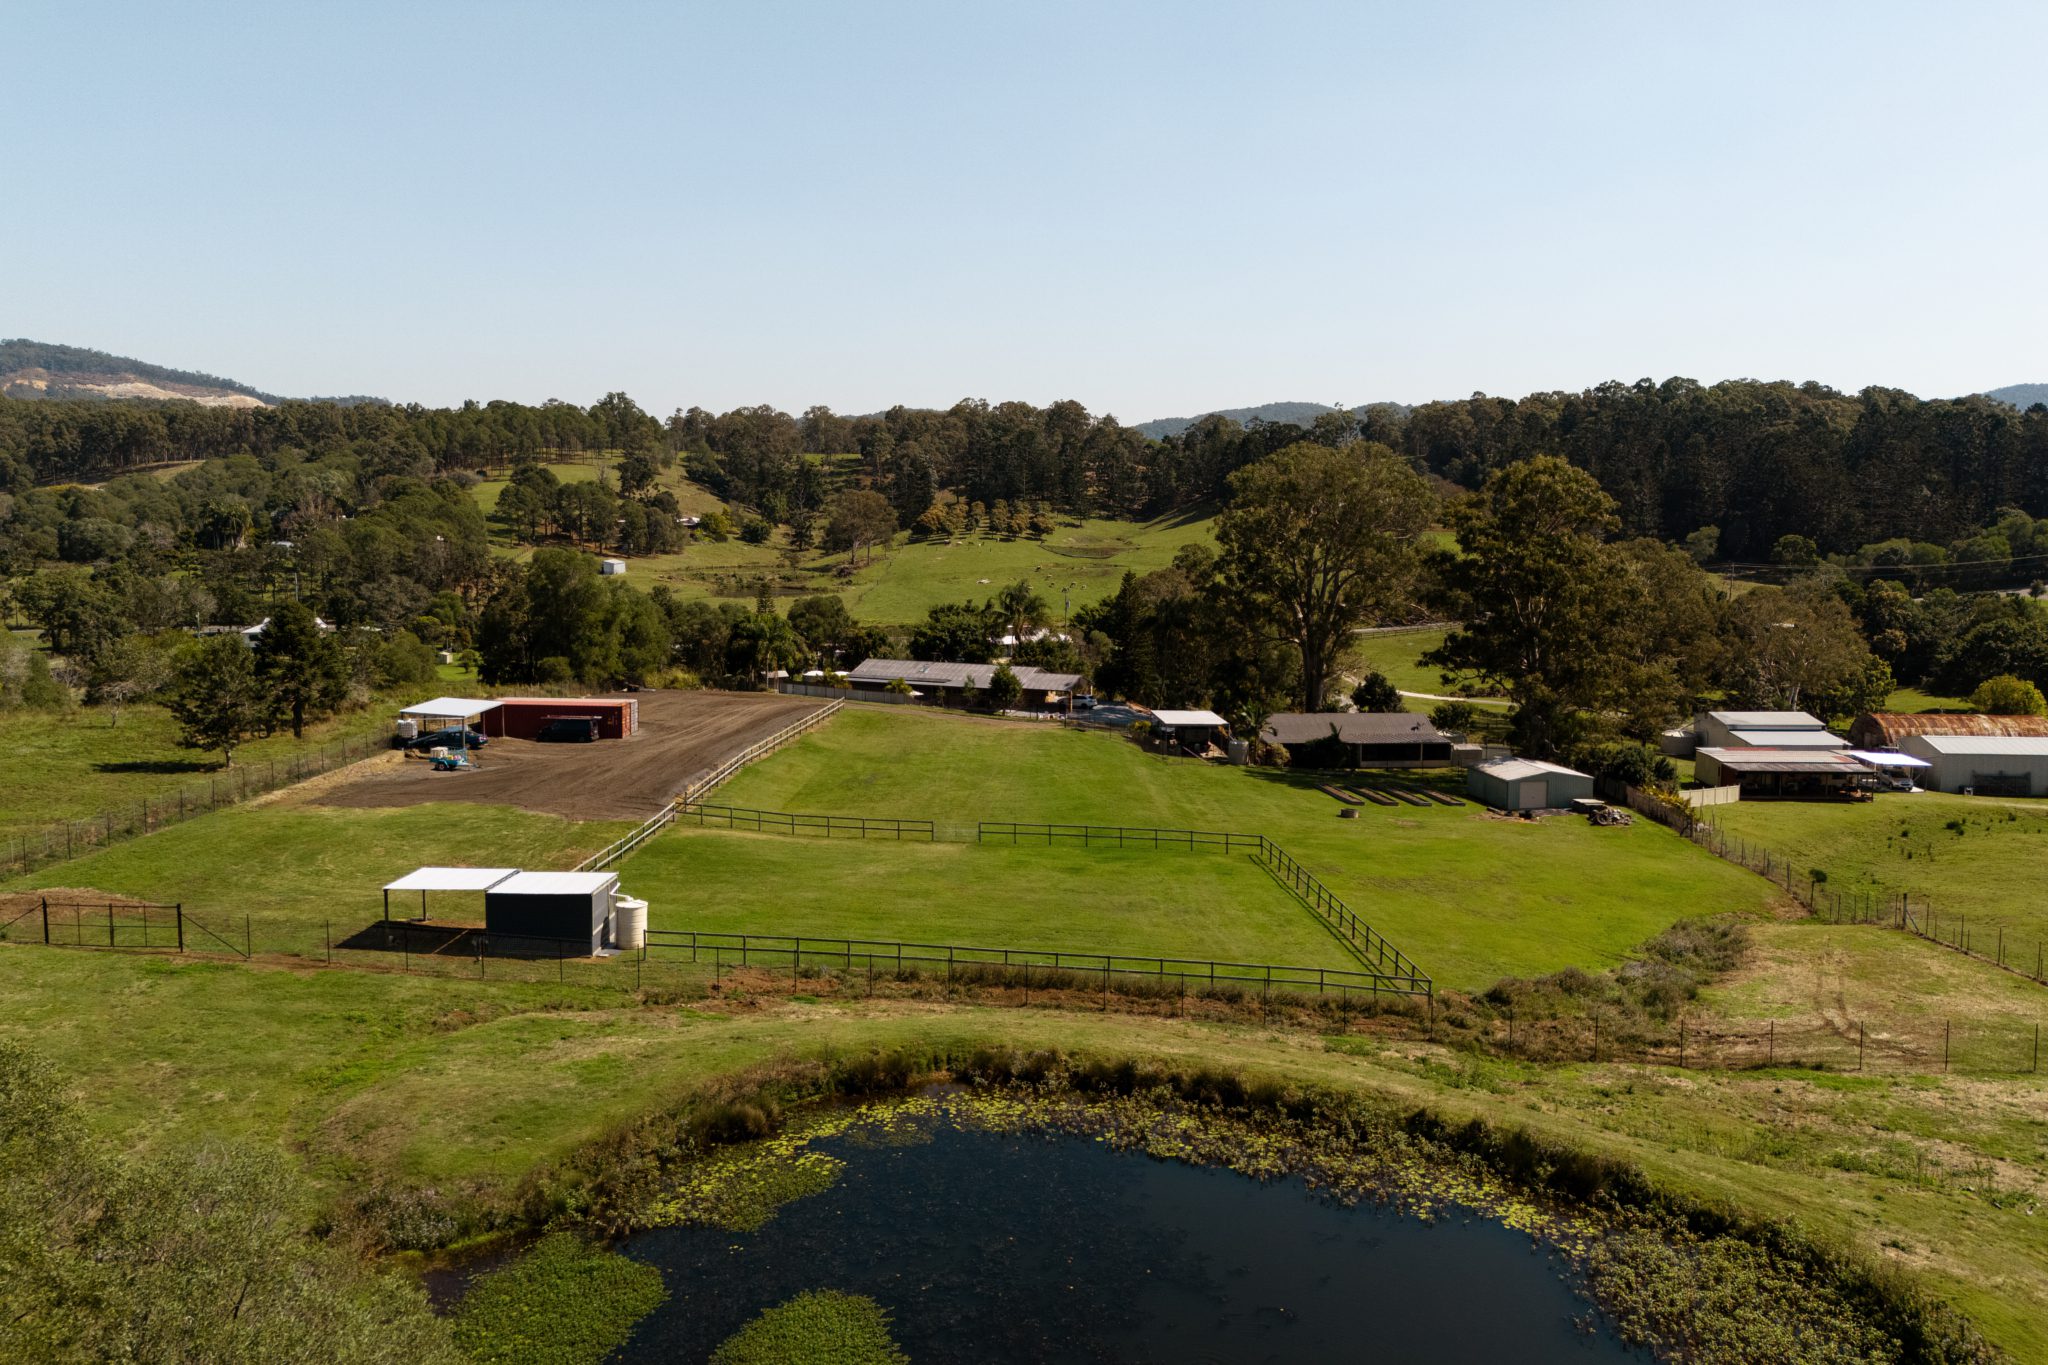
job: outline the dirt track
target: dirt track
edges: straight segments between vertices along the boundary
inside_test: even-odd
[[[387,807],[447,801],[505,805],[581,819],[638,819],[649,816],[694,777],[827,703],[768,693],[651,692],[639,694],[640,731],[629,739],[563,744],[495,738],[477,756],[479,768],[470,772],[438,773],[422,760],[381,767],[319,795],[318,804],[356,808]]]

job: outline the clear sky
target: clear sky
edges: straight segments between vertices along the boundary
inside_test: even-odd
[[[2048,4],[1501,4],[889,3],[248,4],[9,2],[0,14],[0,115],[12,168],[0,230],[0,335],[66,342],[229,376],[283,394],[364,392],[435,404],[490,397],[587,402],[622,387],[652,411],[759,403],[865,413],[898,402],[1072,398],[1130,421],[1279,399],[1412,401],[1670,376],[1816,379],[1850,390],[1875,382],[1940,396],[2047,378]]]

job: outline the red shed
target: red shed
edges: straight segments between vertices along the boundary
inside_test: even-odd
[[[630,698],[507,698],[483,717],[485,734],[531,740],[536,737],[549,721],[560,718],[593,718],[599,722],[601,738],[622,739],[636,732],[638,727],[637,699]]]

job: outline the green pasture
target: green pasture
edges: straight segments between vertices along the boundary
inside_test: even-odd
[[[1712,822],[1725,833],[1787,860],[1802,877],[1817,868],[1827,874],[1828,886],[1845,894],[1908,892],[1916,905],[1932,904],[1944,925],[1967,916],[1973,950],[1992,952],[2001,926],[2012,950],[2023,946],[2030,965],[2035,943],[2048,943],[2048,802],[1918,792],[1882,795],[1870,803],[1742,802],[1710,809]]]
[[[1303,905],[1247,854],[863,841],[678,828],[646,846],[624,866],[623,884],[648,901],[655,928],[892,940],[977,947],[1041,949],[1355,969],[1359,964]]]
[[[382,885],[424,864],[441,864],[556,869],[569,867],[622,833],[629,825],[605,822],[582,823],[502,807],[453,803],[361,810],[321,806],[286,797],[204,815],[6,883],[6,889],[87,888],[150,901],[181,904],[203,923],[239,926],[244,915],[258,920],[257,950],[304,951],[320,948],[327,923],[341,936],[382,917]],[[444,910],[452,918],[481,920],[481,898]]]
[[[1429,695],[1462,696],[1459,684],[1445,684],[1441,669],[1422,663],[1421,656],[1441,645],[1448,629],[1442,626],[1412,629],[1376,631],[1355,636],[1344,658],[1345,669],[1352,677],[1361,676],[1369,669],[1380,671],[1399,691]],[[1426,714],[1440,704],[1420,697],[1405,698],[1405,710]],[[1506,702],[1477,699],[1473,703],[1484,710],[1506,712]]]
[[[716,793],[718,803],[774,810],[927,819],[970,832],[975,821],[1064,822],[1263,833],[1276,840],[1441,984],[1476,990],[1505,975],[1538,975],[1570,966],[1600,967],[1621,961],[1630,949],[1683,916],[1763,910],[1773,894],[1766,884],[1646,821],[1626,829],[1600,829],[1568,816],[1533,822],[1499,819],[1475,807],[1362,807],[1356,820],[1338,819],[1339,805],[1302,775],[1149,757],[1116,735],[852,704],[827,725],[746,770]],[[1011,888],[1005,863],[988,861],[965,887],[968,899],[988,899]],[[729,858],[759,858],[765,881],[780,856],[823,857],[746,851],[750,840]],[[800,883],[749,893],[754,901],[805,894]]]
[[[179,747],[176,724],[163,706],[143,704],[124,707],[117,725],[104,708],[78,708],[58,713],[19,713],[9,717],[4,765],[0,765],[0,840],[68,820],[90,819],[108,810],[130,808],[145,799],[174,801],[181,788],[201,800],[211,777],[219,772],[219,753]],[[377,705],[310,727],[303,743],[294,741],[288,732],[249,742],[235,751],[236,767],[257,769],[347,738],[388,735],[391,721],[385,705]]]
[[[550,987],[182,962],[132,955],[0,946],[0,1033],[34,1043],[72,1077],[92,1119],[137,1146],[228,1132],[289,1147],[331,1194],[353,1179],[399,1182],[509,1205],[523,1181],[639,1116],[679,1103],[723,1075],[805,1059],[902,1047],[922,1056],[966,1056],[979,1046],[1056,1047],[1082,1055],[1138,1058],[1351,1090],[1393,1106],[1517,1127],[1638,1165],[1667,1189],[1766,1218],[1788,1218],[1871,1259],[1901,1265],[1970,1315],[2017,1360],[2048,1353],[2048,1228],[2032,1211],[2048,1176],[2041,1078],[1858,1077],[1795,1071],[1679,1072],[1604,1064],[1539,1067],[1363,1038],[1274,1037],[1257,1028],[1123,1015],[825,1002],[796,1009],[609,1009]]]

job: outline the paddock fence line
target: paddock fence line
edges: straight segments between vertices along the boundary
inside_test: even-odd
[[[1016,976],[1028,988],[1033,970],[1047,973],[1037,981],[1042,988],[1085,986],[1099,980],[1107,991],[1111,982],[1138,979],[1154,982],[1301,994],[1352,996],[1385,994],[1430,997],[1425,983],[1381,973],[1330,968],[1063,950],[1006,948],[812,936],[717,933],[688,930],[648,930],[644,952],[689,952],[692,962],[713,961],[714,967],[787,965],[796,977],[807,962],[814,967],[885,969],[898,974],[944,967],[949,978],[997,971]]]
[[[1339,897],[1276,843],[1262,838],[1258,860],[1322,919],[1367,967],[1395,979],[1407,980],[1424,993],[1433,994],[1433,981],[1383,936],[1358,917]]]
[[[689,802],[674,807],[675,817],[702,826],[801,836],[936,842],[937,830],[932,821],[783,812]]]
[[[0,872],[25,873],[199,816],[223,809],[386,752],[391,747],[388,737],[346,737],[274,760],[253,761],[209,775],[203,785],[194,781],[158,797],[146,797],[124,806],[105,809],[94,817],[53,823],[38,829],[0,837]]]
[[[610,869],[676,819],[677,808],[672,805],[664,807],[635,829],[575,865],[570,871],[579,872]]]
[[[211,923],[187,912],[181,903],[157,903],[140,901],[59,899],[38,896],[0,922],[0,941],[54,946],[183,952],[188,950],[231,953],[245,960],[251,956],[246,938],[235,942],[232,927],[224,918]]]
[[[1201,830],[1073,824],[984,821],[977,823],[974,841],[978,843],[1038,844],[1073,843],[1086,847],[1215,849],[1226,852],[1260,853],[1269,842],[1261,835]]]
[[[701,778],[693,778],[672,804],[679,806],[695,802],[749,764],[773,752],[836,714],[844,705],[844,701],[834,701],[826,706],[810,713],[780,731],[752,745],[719,765]]]
[[[1777,885],[1825,923],[1885,926],[1995,966],[2037,983],[2048,985],[2048,939],[2009,932],[2002,923],[1980,920],[1973,930],[1967,913],[1941,911],[1927,895],[1881,885],[1842,886],[1824,869],[1806,866],[1780,852],[1730,834],[1684,807],[1675,807],[1631,786],[1627,798],[1631,808],[1670,827],[1700,847]]]

